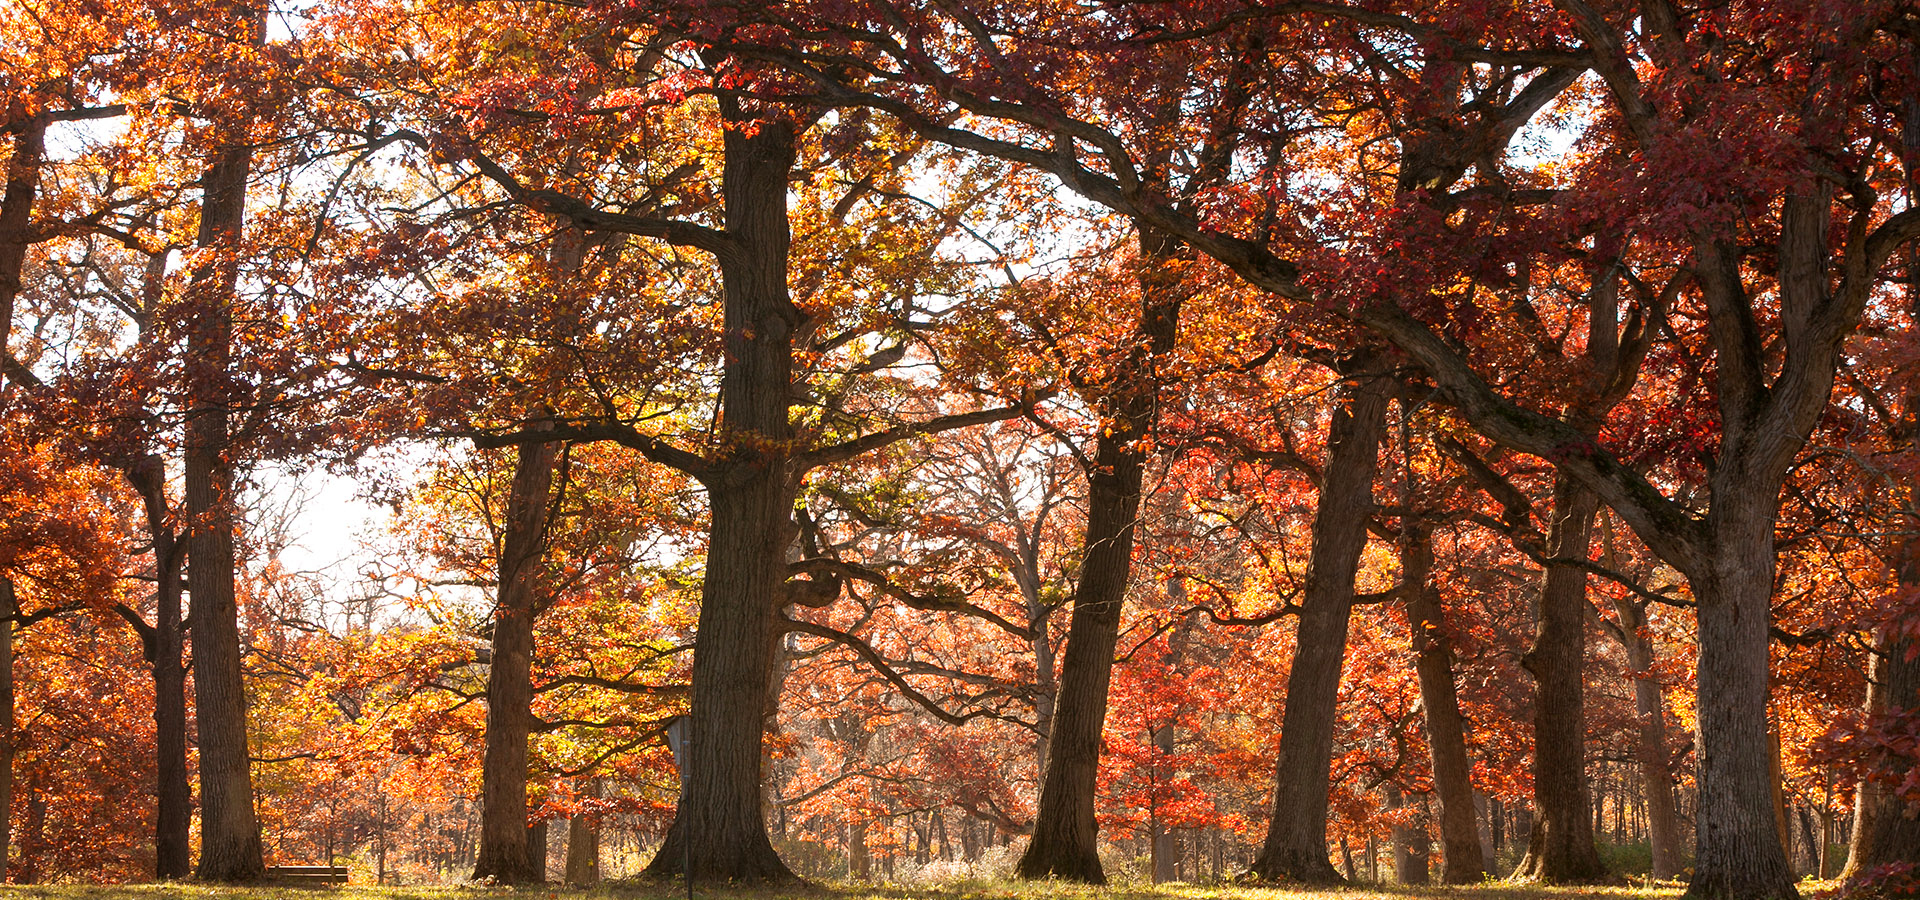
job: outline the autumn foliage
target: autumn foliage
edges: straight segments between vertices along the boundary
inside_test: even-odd
[[[0,0],[0,711],[0,870],[12,881],[271,878],[274,865],[351,864],[355,880],[524,882],[646,872],[702,880],[1058,878],[1608,882],[1630,873],[1686,881],[1695,898],[1792,898],[1799,874],[1897,894],[1920,861],[1920,515],[1913,492],[1920,370],[1920,14],[1898,0],[1161,2],[344,0],[297,6]]]

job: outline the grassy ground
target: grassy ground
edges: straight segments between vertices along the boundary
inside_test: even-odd
[[[1319,890],[1173,885],[1160,886],[1124,885],[1096,888],[1051,883],[968,882],[920,887],[831,884],[779,890],[696,888],[693,900],[1409,900],[1428,897],[1450,900],[1672,900],[1680,894],[1680,887],[1542,888],[1493,883],[1468,887],[1428,887],[1369,886]],[[679,885],[641,882],[613,885],[587,890],[558,887],[511,889],[461,886],[298,888],[273,886],[238,888],[174,885],[99,886],[95,885],[0,886],[0,900],[263,900],[270,897],[291,900],[682,900],[686,896]]]

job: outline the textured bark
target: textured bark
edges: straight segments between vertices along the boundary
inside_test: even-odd
[[[1566,566],[1549,566],[1545,574],[1535,641],[1522,662],[1535,679],[1534,820],[1527,851],[1513,878],[1550,884],[1588,884],[1606,881],[1610,875],[1596,852],[1591,821],[1592,802],[1586,774],[1584,701],[1585,623],[1588,608],[1586,571]],[[1548,549],[1555,558],[1587,560],[1591,527],[1598,504],[1594,495],[1562,475],[1556,480]]]
[[[1453,669],[1453,654],[1438,593],[1430,583],[1433,562],[1430,535],[1421,525],[1409,523],[1403,542],[1403,582],[1430,753],[1434,786],[1441,805],[1441,833],[1444,855],[1443,884],[1469,884],[1481,881],[1486,873],[1474,810],[1470,760],[1465,741],[1466,721],[1460,710]]]
[[[1874,868],[1888,864],[1920,862],[1920,820],[1907,811],[1907,804],[1894,793],[1892,782],[1905,777],[1904,771],[1863,779],[1858,788],[1854,824],[1849,843],[1849,854],[1842,876],[1844,880],[1862,877]],[[1869,720],[1890,716],[1910,715],[1920,699],[1920,659],[1912,658],[1913,643],[1910,638],[1896,637],[1884,630],[1877,633],[1869,663],[1866,711]],[[1911,563],[1902,569],[1901,580],[1910,583],[1911,576],[1919,574]]]
[[[784,117],[754,118],[728,99],[721,106],[727,120],[723,181],[726,227],[734,251],[721,257],[725,366],[720,389],[725,453],[707,482],[711,512],[710,535],[694,655],[689,729],[690,759],[685,791],[666,839],[646,870],[654,876],[685,875],[695,880],[794,881],[795,877],[772,849],[762,814],[760,790],[764,717],[784,594],[786,551],[795,534],[790,521],[795,492],[789,470],[792,340],[804,318],[788,294],[787,182],[795,155],[796,126]]]
[[[1284,711],[1269,831],[1249,873],[1262,880],[1334,883],[1341,880],[1328,858],[1326,839],[1333,732],[1359,558],[1366,542],[1366,524],[1374,508],[1372,488],[1394,382],[1387,377],[1362,372],[1336,392],[1320,495],[1313,525],[1312,545]],[[1352,375],[1372,361],[1361,357],[1346,373]]]
[[[1056,675],[1057,654],[1050,630],[1051,609],[1039,595],[1036,577],[1036,589],[1027,598],[1028,626],[1033,630],[1029,644],[1034,655],[1035,667],[1034,707],[1035,723],[1035,771],[1042,781],[1047,768],[1047,748],[1051,739],[1058,686]],[[1037,576],[1037,565],[1033,568]]]
[[[169,516],[170,507],[165,492],[164,462],[156,455],[148,455],[126,470],[128,478],[142,498],[154,559],[155,576],[155,622],[150,626],[136,626],[141,630],[154,688],[155,745],[157,777],[155,835],[155,878],[162,880],[185,878],[191,873],[191,790],[187,754],[182,574],[185,554]]]
[[[187,417],[184,456],[184,497],[187,516],[186,544],[200,769],[201,855],[196,875],[204,881],[241,882],[257,880],[263,873],[260,826],[255,812],[247,744],[246,705],[235,591],[234,465],[230,457],[232,313],[250,168],[250,148],[243,143],[243,129],[233,128],[203,176],[202,208],[197,239],[206,259],[192,274],[187,292],[190,320],[188,327],[189,392],[192,406]]]
[[[529,845],[527,790],[529,737],[533,720],[531,670],[534,647],[534,625],[539,609],[540,571],[549,515],[551,484],[558,453],[557,442],[520,444],[508,497],[498,567],[498,578],[486,696],[487,710],[482,771],[480,836],[473,878],[501,884],[534,884],[544,881],[544,847],[538,848],[541,865],[535,866],[535,849]]]
[[[1097,827],[1094,815],[1098,761],[1115,645],[1130,568],[1146,453],[1138,445],[1154,426],[1158,398],[1155,364],[1175,343],[1183,295],[1178,284],[1178,267],[1170,265],[1182,248],[1177,241],[1149,229],[1140,230],[1142,311],[1135,345],[1110,387],[1104,408],[1106,425],[1095,445],[1092,471],[1088,471],[1088,511],[1080,577],[1071,600],[1072,618],[1064,654],[1033,838],[1015,870],[1021,879],[1058,878],[1099,884],[1106,881],[1097,852]]]
[[[1778,834],[1773,803],[1767,697],[1769,654],[1769,612],[1775,561],[1773,519],[1776,489],[1766,484],[1740,492],[1721,484],[1709,522],[1717,553],[1701,576],[1690,579],[1696,600],[1699,632],[1697,741],[1699,746],[1697,831],[1694,875],[1687,896],[1715,900],[1767,900],[1797,896]]]
[[[1621,624],[1628,663],[1632,670],[1643,675],[1634,679],[1638,724],[1635,747],[1636,762],[1641,778],[1646,802],[1652,861],[1650,874],[1657,879],[1671,879],[1679,873],[1681,832],[1667,734],[1666,713],[1661,684],[1649,673],[1654,659],[1652,644],[1645,632],[1648,622],[1644,605],[1626,597],[1616,596],[1614,605]]]

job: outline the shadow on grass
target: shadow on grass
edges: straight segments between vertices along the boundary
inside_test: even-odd
[[[1672,900],[1680,895],[1680,887],[1543,887],[1495,882],[1470,886],[1353,885],[1337,888],[1122,884],[1097,887],[1059,882],[1014,882],[981,880],[919,886],[822,883],[775,887],[695,885],[693,900],[1409,900],[1414,897],[1453,900]],[[0,885],[0,900],[316,900],[683,900],[687,895],[680,881],[620,881],[587,889],[558,886],[510,888],[468,885],[303,887],[272,885],[232,887],[180,883],[149,885]]]

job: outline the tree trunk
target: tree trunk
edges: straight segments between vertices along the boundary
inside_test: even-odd
[[[1894,863],[1920,863],[1920,822],[1891,787],[1912,777],[1910,761],[1893,772],[1882,772],[1880,778],[1863,778],[1858,787],[1848,856],[1842,878],[1857,879],[1876,867]],[[1911,715],[1920,701],[1920,647],[1907,635],[1884,627],[1875,631],[1868,667],[1868,686],[1864,710],[1870,722],[1878,717]],[[1904,100],[1902,137],[1908,204],[1920,199],[1920,97],[1910,95]],[[1900,588],[1910,591],[1920,588],[1920,541],[1909,540],[1899,547],[1895,574]],[[1920,320],[1920,241],[1911,241],[1906,248],[1906,304],[1910,315]],[[1920,395],[1910,389],[1904,397],[1902,423],[1894,439],[1910,445],[1916,436],[1909,424],[1920,411]],[[1910,73],[1920,77],[1920,60],[1909,63]],[[1824,859],[1825,841],[1820,847]]]
[[[1432,555],[1431,536],[1424,526],[1408,519],[1402,560],[1403,582],[1430,752],[1434,786],[1441,805],[1441,832],[1444,855],[1443,883],[1451,884],[1477,884],[1486,875],[1474,812],[1471,764],[1465,741],[1465,719],[1459,707],[1453,670],[1453,655],[1438,593],[1431,584]]]
[[[1159,803],[1156,795],[1150,822],[1150,859],[1151,881],[1156,884],[1174,881],[1176,877],[1176,849],[1173,832],[1165,825],[1159,812]],[[1153,730],[1152,737],[1157,753],[1161,760],[1170,759],[1174,749],[1174,726],[1166,725]],[[1156,781],[1171,776],[1169,772],[1157,772]],[[1160,766],[1160,761],[1155,762],[1156,767]]]
[[[544,883],[546,878],[549,850],[550,824],[545,818],[528,823],[525,828],[525,844],[527,848],[527,869],[532,879],[531,883]]]
[[[1262,880],[1336,884],[1341,879],[1327,856],[1327,830],[1332,742],[1358,563],[1366,542],[1366,524],[1373,511],[1373,482],[1394,380],[1362,371],[1373,361],[1362,354],[1342,372],[1356,380],[1344,381],[1335,396],[1311,549],[1285,703],[1269,831],[1249,873]]]
[[[153,683],[156,763],[155,877],[162,881],[188,877],[191,872],[191,789],[187,755],[184,647],[181,614],[183,606],[183,550],[170,518],[170,507],[165,491],[164,463],[158,455],[148,454],[126,470],[127,478],[142,498],[154,559],[155,576],[155,620],[152,626],[135,625],[141,630]]]
[[[1699,635],[1697,744],[1699,748],[1697,828],[1695,870],[1686,896],[1700,900],[1767,900],[1798,897],[1779,841],[1772,798],[1768,710],[1769,620],[1774,572],[1774,510],[1778,487],[1763,483],[1741,489],[1726,483],[1737,476],[1724,470],[1715,474],[1714,504],[1707,521],[1713,553],[1705,571],[1689,579],[1696,600]]]
[[[754,119],[734,100],[725,100],[725,221],[734,251],[721,258],[724,293],[724,370],[720,387],[725,454],[706,481],[711,509],[710,535],[693,663],[687,784],[675,820],[646,872],[655,876],[684,875],[697,880],[791,881],[796,879],[772,848],[762,815],[760,791],[764,717],[785,593],[786,549],[796,535],[791,520],[795,490],[789,468],[792,339],[804,319],[788,295],[787,185],[795,154],[796,124],[776,114]]]
[[[559,445],[553,442],[520,444],[505,513],[505,525],[498,561],[498,579],[487,687],[487,712],[482,773],[480,838],[473,878],[500,884],[536,884],[544,881],[544,865],[535,866],[534,853],[544,857],[544,849],[528,846],[528,745],[532,722],[531,664],[534,652],[534,625],[539,609],[540,572],[549,517],[551,484]]]
[[[1642,781],[1647,810],[1652,878],[1663,880],[1674,878],[1679,872],[1679,852],[1681,835],[1667,733],[1662,685],[1652,676],[1653,650],[1651,641],[1644,632],[1648,623],[1645,606],[1625,596],[1615,597],[1614,603],[1622,628],[1629,667],[1635,672],[1634,685],[1638,723],[1635,754]]]
[[[13,875],[16,884],[37,884],[42,880],[46,852],[50,845],[47,835],[47,802],[45,793],[37,785],[30,782],[27,789],[25,817],[19,842],[19,859]]]
[[[15,134],[14,146],[6,174],[4,194],[0,196],[0,357],[10,358],[10,332],[16,299],[21,289],[26,250],[32,240],[31,212],[36,198],[47,123],[44,117],[37,117],[23,124]],[[0,578],[0,640],[0,715],[5,716],[0,721],[0,882],[5,882],[10,844],[13,746],[14,683],[12,674],[14,617],[19,612],[12,579]],[[12,381],[0,373],[0,396]]]
[[[1051,607],[1047,606],[1036,592],[1028,601],[1028,625],[1034,631],[1030,641],[1035,663],[1035,691],[1033,700],[1035,721],[1035,791],[1039,789],[1047,768],[1047,749],[1051,739],[1058,686],[1056,672],[1056,650],[1050,631]]]
[[[1874,869],[1887,864],[1920,862],[1920,819],[1908,812],[1906,801],[1895,794],[1895,786],[1909,776],[1904,772],[1879,772],[1859,783],[1847,861],[1840,877],[1849,880],[1862,877]],[[1916,703],[1920,703],[1920,659],[1913,658],[1913,639],[1882,629],[1876,632],[1868,667],[1866,711],[1869,722],[1885,717],[1911,715]],[[1910,561],[1900,572],[1903,587],[1913,582],[1920,569]]]
[[[856,881],[869,881],[871,874],[871,858],[867,840],[868,824],[862,813],[862,817],[857,819],[849,826],[848,843],[849,875]]]
[[[1535,679],[1534,821],[1526,853],[1513,878],[1549,884],[1592,884],[1610,877],[1596,850],[1590,816],[1592,801],[1586,775],[1583,676],[1585,657],[1585,618],[1589,609],[1586,571],[1568,566],[1547,566],[1535,640],[1522,662]],[[1562,475],[1556,478],[1548,549],[1555,558],[1587,560],[1591,528],[1598,504],[1594,494]]]
[[[187,417],[184,459],[184,496],[187,518],[188,583],[199,750],[201,807],[201,857],[196,875],[204,881],[245,882],[259,879],[263,873],[260,825],[255,812],[247,741],[246,702],[236,600],[234,461],[229,457],[233,376],[231,358],[233,335],[232,306],[237,285],[251,156],[242,128],[234,126],[205,173],[198,243],[208,259],[193,271],[187,291],[189,306],[188,343],[190,410]]]
[[[1142,306],[1135,348],[1120,367],[1104,404],[1105,426],[1095,444],[1093,470],[1088,472],[1088,516],[1083,544],[1081,573],[1071,601],[1072,612],[1032,840],[1016,868],[1022,879],[1059,878],[1098,884],[1106,882],[1097,853],[1097,828],[1094,812],[1099,754],[1114,652],[1130,568],[1146,453],[1139,446],[1154,427],[1158,401],[1157,361],[1174,347],[1184,294],[1179,284],[1181,268],[1173,263],[1183,247],[1172,237],[1142,227],[1138,237],[1142,263],[1140,283]]]
[[[1397,819],[1391,828],[1392,855],[1396,880],[1403,885],[1424,885],[1430,882],[1430,866],[1431,842],[1428,834],[1426,817],[1423,809],[1403,819]],[[1391,811],[1405,809],[1408,805],[1405,797],[1397,787],[1388,784],[1386,808]]]
[[[568,820],[567,849],[564,880],[569,885],[590,886],[598,884],[601,878],[599,857],[600,853],[600,825],[593,816],[585,813],[577,813]],[[592,782],[589,795],[597,797],[599,793],[597,782]]]
[[[14,786],[13,778],[15,709],[14,650],[13,642],[14,620],[20,610],[12,578],[0,577],[0,884],[6,880],[11,837],[11,804]]]

